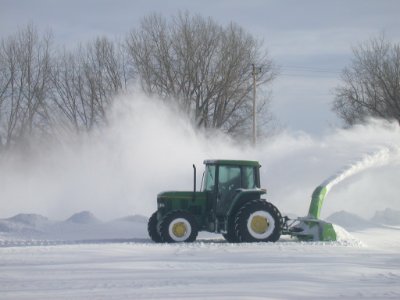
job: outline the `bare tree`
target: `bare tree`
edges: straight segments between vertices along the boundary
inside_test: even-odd
[[[35,132],[44,132],[48,129],[47,119],[48,112],[46,106],[46,99],[49,89],[49,75],[51,72],[51,59],[50,55],[51,35],[46,35],[40,38],[35,28],[31,24],[22,30],[15,35],[1,41],[0,52],[0,134],[3,146],[7,148],[12,144],[24,141],[26,137],[31,135]]]
[[[89,130],[100,123],[106,122],[106,114],[114,96],[119,92],[126,88],[128,81],[126,68],[124,61],[123,52],[120,47],[116,49],[115,44],[106,38],[98,38],[93,41],[73,52],[64,51],[58,60],[52,76],[53,90],[51,98],[58,113],[54,116],[62,116],[63,124],[76,131]]]
[[[132,60],[132,64],[145,91],[151,94],[157,94],[168,101],[176,101],[183,110],[192,116],[193,121],[198,127],[217,128],[233,134],[237,133],[251,121],[251,113],[249,109],[252,88],[251,73],[251,65],[255,64],[261,68],[261,72],[257,76],[256,84],[260,85],[271,81],[276,73],[272,62],[266,52],[262,50],[262,43],[233,23],[223,28],[211,19],[184,13],[172,18],[170,22],[159,15],[151,15],[143,19],[140,28],[131,32],[126,41],[127,49]]]
[[[353,49],[353,59],[351,65],[343,70],[341,78],[343,82],[336,90],[336,97],[333,104],[333,110],[344,120],[347,125],[351,125],[362,122],[369,117],[377,117],[387,119],[394,119],[400,122],[400,45],[388,42],[383,35],[377,38],[374,38],[364,43]]]

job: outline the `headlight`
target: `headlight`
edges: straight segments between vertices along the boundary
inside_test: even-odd
[[[158,205],[158,208],[164,208],[165,206],[166,205],[162,202],[161,201]]]

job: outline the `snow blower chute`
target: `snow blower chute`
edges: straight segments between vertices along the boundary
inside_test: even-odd
[[[382,165],[387,163],[391,154],[391,149],[387,148],[383,148],[379,151],[371,154],[364,155],[363,159],[350,164],[334,175],[330,177],[318,186],[312,193],[311,202],[307,216],[292,220],[286,217],[282,234],[287,234],[294,236],[303,241],[337,241],[337,236],[333,224],[324,221],[320,219],[320,213],[325,198],[332,187],[346,178],[366,169],[370,167]],[[399,151],[396,148],[395,151]]]

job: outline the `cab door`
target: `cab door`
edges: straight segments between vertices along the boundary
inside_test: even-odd
[[[230,207],[233,199],[238,192],[242,185],[241,167],[237,166],[224,165],[220,165],[218,169],[218,177],[216,206],[216,210],[217,216],[223,216],[226,214]]]
[[[217,193],[217,166],[215,165],[207,165],[206,167],[205,174],[205,178],[204,191],[206,194],[206,198],[207,203],[206,206],[206,211],[210,213],[209,214],[208,219],[210,220],[214,220],[215,218],[216,205]]]

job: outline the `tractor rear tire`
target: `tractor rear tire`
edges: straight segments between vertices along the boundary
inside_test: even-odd
[[[191,213],[180,210],[169,212],[161,221],[160,228],[160,235],[162,241],[168,243],[187,242],[191,242],[195,241],[198,234],[198,226],[196,221],[194,217]]]
[[[148,233],[150,237],[153,241],[157,243],[161,243],[162,241],[161,237],[157,229],[157,211],[153,213],[148,222]]]
[[[282,230],[282,218],[278,209],[270,203],[262,200],[254,200],[244,205],[239,211],[236,216],[235,223],[236,234],[240,242],[276,242],[280,237]]]

